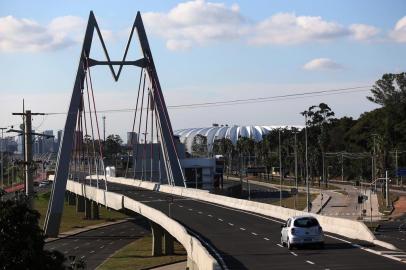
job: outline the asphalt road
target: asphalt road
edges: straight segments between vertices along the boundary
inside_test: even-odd
[[[376,234],[376,237],[381,240],[384,241],[391,243],[400,249],[406,252],[406,214],[399,218],[395,221],[389,221],[381,223],[381,224]],[[405,258],[406,260],[406,255]]]
[[[149,226],[148,221],[139,215],[132,220],[95,229],[50,242],[45,245],[45,248],[49,250],[57,250],[64,254],[67,258],[72,255],[79,259],[83,259],[86,264],[86,269],[94,269],[115,252],[130,243],[140,238],[149,233]],[[69,264],[69,259],[66,263]]]
[[[246,212],[192,199],[174,196],[174,202],[170,204],[168,200],[168,194],[122,185],[109,183],[109,191],[120,193],[157,209],[169,215],[170,207],[170,216],[182,224],[199,237],[210,251],[217,258],[221,258],[220,262],[227,269],[331,269],[406,269],[406,264],[388,258],[376,253],[384,248],[378,247],[363,247],[358,246],[341,237],[327,234],[325,248],[321,250],[309,248],[290,251],[280,245],[281,220],[264,217],[254,213]]]

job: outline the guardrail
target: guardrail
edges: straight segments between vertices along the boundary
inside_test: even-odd
[[[365,224],[358,221],[334,217],[320,215],[291,209],[264,203],[257,202],[234,198],[209,193],[208,191],[181,187],[172,186],[132,179],[117,177],[107,177],[108,182],[129,185],[162,192],[191,198],[221,205],[236,209],[257,213],[262,215],[284,220],[294,216],[307,215],[311,215],[316,217],[323,228],[324,231],[340,235],[349,238],[365,241],[393,250],[397,250],[397,248],[391,244],[378,240]]]
[[[198,239],[193,236],[191,236],[183,226],[160,211],[139,202],[123,195],[107,191],[69,180],[68,179],[66,190],[87,198],[104,205],[115,210],[128,209],[140,214],[152,221],[161,226],[182,244],[188,254],[188,258],[193,262],[190,269],[209,270],[214,270],[221,269],[218,263],[206,249]],[[140,187],[154,190],[154,184],[143,182],[145,183],[140,183]]]

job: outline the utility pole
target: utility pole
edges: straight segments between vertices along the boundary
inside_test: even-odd
[[[297,132],[295,132],[294,135],[295,146],[294,150],[295,160],[295,186],[296,190],[295,199],[295,203],[294,207],[296,211],[297,198],[298,188],[298,167],[297,150]]]
[[[399,150],[395,149],[395,171],[396,179],[396,183],[399,187],[399,183],[398,168],[398,151]]]
[[[388,171],[386,171],[385,174],[385,191],[386,197],[385,195],[386,199],[385,197],[386,201],[386,207],[390,206],[389,205],[389,186],[388,175]]]
[[[281,147],[281,131],[279,128],[279,166],[280,182],[280,206],[282,206],[282,179],[283,175],[282,168],[282,164]]]
[[[306,175],[306,181],[307,199],[307,211],[310,212],[310,197],[309,183],[308,166],[308,146],[307,129],[307,113],[305,113],[305,157]]]
[[[106,136],[105,138],[106,133],[105,124],[106,116],[104,116],[102,117],[103,121],[103,140],[105,143],[106,140]],[[132,141],[132,138],[131,139]]]
[[[344,179],[344,165],[343,167],[344,159],[344,155],[343,157],[344,153],[342,151],[341,154],[341,180],[343,183]]]
[[[19,133],[23,135],[24,141],[24,154],[25,178],[25,193],[28,198],[30,207],[33,208],[34,187],[33,184],[33,165],[34,163],[32,159],[32,136],[35,135],[40,136],[53,137],[49,135],[40,134],[32,132],[32,115],[46,115],[43,113],[33,113],[29,110],[24,111],[26,112],[20,113],[12,113],[12,115],[22,115],[24,122],[24,131],[11,129],[6,132],[15,132]]]
[[[31,137],[32,126],[31,122],[32,118],[30,109],[25,112],[25,126],[24,124],[25,132],[24,136],[25,140],[25,171],[26,176],[25,181],[26,191],[26,195],[28,198],[31,209],[33,206],[33,201],[34,189],[33,185],[32,164],[32,135]]]
[[[4,144],[3,131],[8,128],[0,128],[1,132],[1,186],[4,187],[4,161],[3,156],[4,148]]]

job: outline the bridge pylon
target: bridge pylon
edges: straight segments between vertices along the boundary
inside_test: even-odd
[[[91,11],[89,17],[81,52],[75,81],[64,128],[63,134],[59,148],[56,165],[54,183],[52,189],[44,226],[44,231],[47,236],[54,237],[58,235],[63,210],[64,196],[67,181],[69,174],[69,166],[75,138],[75,128],[77,123],[78,115],[82,112],[83,108],[82,92],[85,84],[86,74],[88,70],[91,66],[104,65],[108,66],[112,74],[115,81],[119,79],[123,66],[136,66],[142,68],[145,72],[144,80],[148,78],[150,85],[151,104],[156,114],[156,125],[160,135],[160,150],[164,162],[168,184],[179,186],[185,186],[185,178],[180,163],[173,134],[173,130],[163,95],[155,66],[140,12],[138,12],[134,21],[123,57],[121,61],[111,61],[99,27],[93,12]],[[125,60],[135,31],[137,34],[142,53],[142,58],[132,61]],[[90,58],[90,53],[95,31],[98,36],[102,46],[106,60],[102,61]],[[119,66],[117,74],[113,66]]]

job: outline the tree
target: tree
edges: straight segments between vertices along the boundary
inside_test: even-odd
[[[209,155],[208,154],[207,137],[200,134],[198,134],[193,138],[192,147],[192,151],[193,155],[197,156],[201,156],[201,157]]]
[[[120,153],[121,153],[122,149],[122,146],[121,146],[123,142],[120,136],[118,135],[109,135],[106,139],[105,145],[104,149],[106,157],[112,158],[110,157],[115,156]]]
[[[27,205],[27,201],[25,197],[21,197],[20,199],[3,201],[0,202],[0,269],[42,269],[46,270],[57,269],[66,269],[63,265],[65,258],[59,251],[50,251],[44,250],[45,238],[42,231],[38,225],[38,221],[40,214],[35,210],[30,209]]]
[[[373,96],[368,96],[367,99],[382,106],[387,106],[399,104],[406,104],[406,72],[396,74],[384,74],[381,79],[377,80],[371,90]]]

